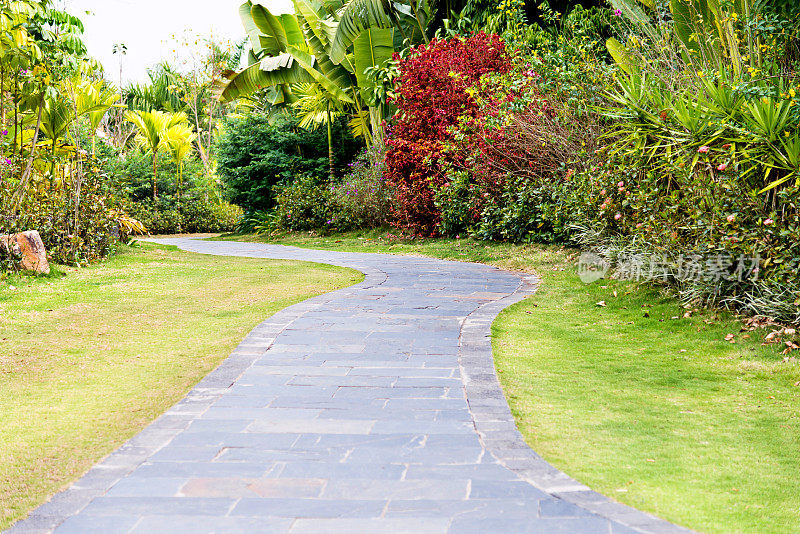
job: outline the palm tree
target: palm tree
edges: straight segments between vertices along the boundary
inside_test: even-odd
[[[182,100],[179,88],[180,80],[179,76],[168,63],[163,62],[148,70],[149,83],[141,84],[133,84],[128,87],[125,97],[125,102],[129,109],[147,111],[162,111],[170,113],[176,113],[182,111],[186,108],[186,103]]]
[[[119,55],[119,86],[121,92],[122,90],[122,77],[123,61],[123,57],[127,55],[127,48],[126,44],[122,43],[114,43],[112,50],[112,55]]]
[[[101,122],[108,112],[113,107],[125,107],[117,104],[121,96],[113,90],[113,88],[101,80],[94,82],[89,81],[81,83],[73,83],[71,87],[75,104],[76,116],[85,116],[89,119],[90,133],[92,140],[92,155],[96,154],[96,134]]]
[[[293,93],[299,98],[292,106],[300,115],[299,127],[315,130],[323,124],[327,126],[328,151],[329,163],[329,179],[334,180],[334,164],[332,130],[332,122],[343,113],[343,106],[341,102],[328,92],[323,89],[317,84],[299,84],[293,87]]]
[[[165,140],[171,156],[176,165],[177,205],[178,212],[180,215],[181,207],[182,193],[183,171],[184,160],[191,152],[197,135],[189,124],[185,123],[180,123],[172,126],[166,131]]]
[[[153,199],[157,200],[158,196],[157,185],[157,164],[158,152],[163,145],[169,128],[178,124],[188,122],[187,116],[183,113],[167,113],[159,111],[127,111],[124,118],[135,125],[138,129],[137,140],[140,146],[145,147],[152,155],[153,177]]]
[[[119,99],[119,95],[110,90],[103,81],[94,82],[84,81],[78,76],[61,83],[58,90],[45,96],[41,121],[41,132],[51,141],[51,179],[54,179],[56,160],[55,156],[59,140],[67,136],[69,129],[80,117],[87,116],[89,120],[94,151],[95,132],[108,110]]]

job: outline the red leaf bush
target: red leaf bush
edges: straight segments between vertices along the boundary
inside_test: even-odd
[[[406,59],[398,59],[400,73],[395,101],[398,111],[387,143],[386,180],[395,191],[395,202],[392,215],[396,225],[420,235],[436,235],[441,215],[434,202],[434,192],[447,181],[442,169],[447,157],[443,148],[455,138],[452,129],[461,118],[478,115],[479,109],[471,88],[476,87],[483,74],[508,71],[509,63],[504,42],[497,36],[481,32],[467,38],[435,39],[427,45],[421,45],[413,49]]]

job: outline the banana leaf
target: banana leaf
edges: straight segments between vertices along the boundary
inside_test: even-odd
[[[363,31],[370,29],[384,29],[391,28],[395,22],[392,13],[393,7],[389,0],[349,0],[339,14],[339,19],[335,34],[330,44],[330,58],[333,63],[340,64],[349,48]]]
[[[378,66],[384,66],[391,58],[394,51],[393,42],[393,29],[374,28],[363,31],[354,42],[355,75],[357,80],[357,84],[360,89],[362,99],[373,105],[373,90],[376,84],[365,73],[366,69]]]
[[[262,89],[278,85],[301,83],[312,83],[316,81],[299,62],[294,61],[292,54],[286,53],[279,56],[266,58],[259,63],[251,66],[238,73],[230,72],[225,73],[226,80],[215,82],[212,89],[213,94],[223,102],[228,102],[253,93]]]
[[[351,84],[339,85],[336,79],[328,77],[322,70],[315,68],[316,60],[314,56],[294,47],[289,47],[289,50],[297,64],[301,65],[308,75],[312,78],[313,82],[317,83],[326,91],[337,98],[340,102],[352,104],[353,100],[347,95],[345,91]]]

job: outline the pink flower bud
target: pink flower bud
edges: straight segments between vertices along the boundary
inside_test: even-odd
[[[709,151],[709,147],[707,146],[701,146],[698,150],[699,153],[708,153]]]

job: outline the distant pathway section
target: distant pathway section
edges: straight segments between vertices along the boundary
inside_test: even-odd
[[[279,312],[255,328],[231,355],[176,405],[80,479],[9,530],[15,533],[189,533],[390,534],[659,533],[688,531],[605,498],[550,466],[525,444],[506,403],[493,367],[489,326],[500,311],[534,292],[535,279],[481,265],[405,256],[319,251],[272,245],[176,238],[157,241],[202,254],[310,261],[357,269],[366,275],[363,283],[308,300]]]

